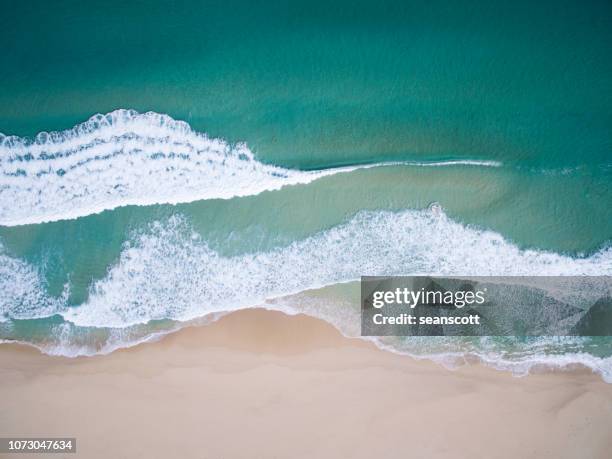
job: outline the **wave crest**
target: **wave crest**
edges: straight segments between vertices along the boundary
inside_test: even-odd
[[[282,168],[257,161],[252,151],[244,144],[231,145],[221,139],[214,139],[195,131],[185,122],[152,112],[141,114],[131,110],[117,110],[105,115],[97,115],[70,130],[39,134],[33,139],[0,135],[0,225],[11,226],[76,218],[128,205],[174,204],[206,199],[225,199],[256,194],[290,185],[308,183],[321,177],[358,169],[398,163],[384,163],[309,171]],[[456,160],[409,164],[425,166],[499,166],[494,161]]]
[[[588,257],[576,258],[550,252],[520,249],[497,233],[468,227],[451,220],[443,213],[426,210],[411,210],[397,213],[384,211],[359,213],[346,223],[321,232],[303,240],[268,251],[249,253],[228,257],[215,251],[193,230],[184,217],[175,216],[164,222],[156,222],[145,232],[134,236],[124,248],[117,263],[109,269],[107,276],[92,285],[88,300],[79,307],[67,309],[63,314],[66,319],[78,325],[120,327],[161,319],[188,320],[214,312],[227,311],[256,306],[269,299],[334,284],[357,280],[363,275],[455,275],[459,276],[518,275],[612,275],[612,249],[606,249]]]
[[[572,257],[550,252],[520,249],[495,232],[467,227],[450,219],[442,210],[408,210],[401,212],[361,212],[345,223],[282,247],[266,251],[224,256],[212,249],[183,216],[176,215],[133,234],[123,247],[120,257],[109,269],[105,277],[92,283],[87,300],[78,306],[70,306],[67,296],[53,297],[46,292],[43,275],[23,261],[0,253],[0,292],[0,315],[4,320],[38,318],[59,314],[67,321],[60,325],[61,335],[54,331],[52,343],[30,343],[48,352],[70,356],[103,353],[142,342],[179,327],[181,323],[216,317],[229,311],[262,306],[290,313],[305,313],[330,322],[348,336],[359,336],[359,302],[346,295],[359,287],[344,283],[356,280],[362,275],[572,275],[612,275],[612,248],[607,248],[587,257]],[[507,356],[503,348],[480,340],[472,346],[457,348],[457,341],[423,340],[400,341],[381,337],[375,340],[377,345],[392,351],[454,364],[472,354],[488,365],[523,374],[538,366],[567,368],[577,364],[586,365],[612,382],[611,360],[588,355],[577,341],[574,354],[549,355],[548,348],[557,344],[545,341],[539,350],[526,345],[523,356]],[[311,295],[312,289],[333,285],[331,297]],[[91,336],[106,336],[101,342],[90,343]],[[169,321],[168,330],[160,323]]]

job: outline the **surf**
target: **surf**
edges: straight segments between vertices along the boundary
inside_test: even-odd
[[[175,120],[167,115],[151,112],[143,113],[120,109],[104,115],[98,114],[69,130],[59,132],[41,133],[32,139],[0,134],[0,225],[13,226],[73,219],[129,205],[177,204],[210,199],[228,199],[277,190],[286,186],[309,183],[323,177],[375,167],[403,165],[417,167],[500,167],[500,162],[471,160],[385,162],[338,167],[308,171],[280,167],[260,162],[244,142],[232,145],[222,139],[211,138],[205,134],[193,130],[186,122]]]
[[[102,354],[156,339],[190,324],[204,325],[231,311],[263,307],[291,314],[302,313],[328,321],[347,336],[359,337],[359,306],[352,292],[359,292],[357,280],[363,275],[567,275],[612,275],[612,249],[604,248],[587,256],[571,256],[548,251],[520,248],[496,232],[464,225],[453,220],[440,210],[362,211],[340,224],[295,241],[269,249],[226,255],[214,249],[192,226],[188,217],[178,214],[133,230],[123,245],[121,252],[102,278],[92,281],[86,299],[78,304],[71,303],[69,281],[58,297],[47,292],[45,264],[34,265],[13,256],[0,245],[0,329],[6,342],[25,342],[49,354],[70,356]],[[566,368],[584,365],[612,382],[612,358],[590,355],[588,338],[567,338],[561,341],[545,338],[523,342],[501,343],[485,338],[462,340],[440,337],[431,339],[382,337],[371,340],[385,350],[420,358],[427,358],[452,367],[473,358],[490,366],[522,375],[538,368]],[[23,334],[24,323],[35,323],[37,332],[29,337]]]
[[[65,297],[50,297],[44,289],[44,270],[2,252],[5,267],[0,280],[0,314],[6,319],[26,319],[58,314],[76,325],[98,327],[124,327],[165,319],[187,321],[210,313],[252,307],[271,299],[329,285],[357,280],[363,275],[564,275],[612,275],[612,249],[606,248],[586,257],[572,257],[558,253],[520,248],[495,232],[471,227],[454,221],[443,213],[429,210],[409,210],[401,212],[361,211],[344,223],[292,243],[266,250],[223,256],[194,230],[186,217],[178,215],[152,223],[132,234],[125,243],[117,261],[110,266],[105,276],[91,283],[87,300],[77,306],[68,304],[70,285],[65,285]]]

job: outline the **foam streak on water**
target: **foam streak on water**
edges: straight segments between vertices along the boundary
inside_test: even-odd
[[[0,225],[11,226],[75,218],[127,205],[174,204],[206,199],[223,199],[257,194],[267,190],[276,190],[284,186],[308,183],[321,177],[365,168],[398,163],[353,166],[315,171],[300,171],[264,164],[257,160],[244,143],[233,146],[220,139],[212,139],[204,134],[193,131],[187,123],[153,112],[141,114],[130,110],[118,110],[105,115],[96,115],[86,122],[66,131],[40,134],[33,140],[0,134]],[[402,163],[416,166],[500,166],[496,161],[452,160],[448,161]]]
[[[520,249],[496,233],[466,227],[449,219],[444,213],[411,210],[402,212],[362,212],[346,223],[274,250],[225,257],[209,248],[183,217],[175,216],[164,222],[155,222],[145,231],[134,235],[105,277],[91,284],[88,301],[76,307],[61,307],[60,301],[47,298],[35,272],[18,260],[9,262],[0,287],[0,312],[5,316],[26,318],[28,310],[33,317],[40,317],[42,311],[50,311],[51,305],[67,319],[80,326],[124,327],[157,319],[189,320],[212,312],[233,310],[257,305],[268,299],[327,285],[359,279],[361,275],[587,275],[612,275],[612,250],[606,249],[585,258],[575,258],[549,252]]]
[[[361,212],[347,222],[286,246],[267,251],[224,257],[211,249],[183,216],[177,216],[153,224],[131,235],[118,260],[110,267],[105,277],[92,283],[88,299],[80,305],[72,306],[67,302],[68,288],[63,296],[53,297],[46,292],[44,276],[25,262],[1,253],[3,270],[0,274],[0,316],[3,320],[37,318],[59,313],[67,321],[61,327],[66,338],[55,338],[49,348],[33,342],[47,352],[72,356],[104,352],[148,340],[158,333],[142,331],[145,324],[164,319],[186,321],[262,305],[290,313],[306,313],[332,323],[345,334],[355,336],[359,320],[358,307],[343,301],[314,301],[300,291],[357,280],[361,275],[604,275],[612,275],[612,250],[608,248],[587,257],[574,258],[550,252],[520,249],[496,233],[467,227],[451,220],[442,211],[409,210],[401,212]],[[529,347],[523,358],[508,357],[503,349],[482,344],[461,350],[456,344],[427,351],[436,341],[427,341],[425,348],[414,342],[392,344],[382,340],[376,344],[393,351],[441,361],[462,359],[465,353],[476,355],[488,365],[523,374],[538,366],[566,368],[577,364],[589,366],[612,382],[612,360],[580,352],[555,355]],[[93,330],[87,327],[110,329],[110,338],[97,350],[73,340],[80,330]]]
[[[39,271],[25,261],[5,255],[3,247],[0,243],[0,322],[6,321],[9,317],[15,319],[27,319],[47,317],[64,308],[69,293],[68,286],[65,287],[64,294],[58,298],[46,294],[44,278]]]

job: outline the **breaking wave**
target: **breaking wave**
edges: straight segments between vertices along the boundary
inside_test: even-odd
[[[521,249],[494,232],[469,227],[453,221],[440,211],[424,210],[410,210],[397,213],[385,211],[359,213],[347,222],[286,246],[264,251],[224,257],[211,248],[182,216],[174,216],[164,221],[152,223],[146,230],[135,233],[124,245],[120,257],[109,269],[105,277],[92,283],[87,301],[71,308],[60,298],[50,298],[44,293],[39,274],[23,262],[7,256],[0,286],[0,312],[6,318],[41,317],[42,311],[60,314],[75,325],[101,327],[124,327],[159,319],[188,320],[213,312],[234,310],[258,305],[267,299],[296,293],[309,289],[356,280],[363,275],[457,275],[464,276],[509,275],[612,275],[612,249],[607,248],[587,257],[572,257],[551,252]]]
[[[290,185],[305,184],[322,177],[372,167],[401,164],[432,167],[449,166],[500,166],[494,161],[462,160],[369,164],[310,171],[288,169],[260,162],[245,144],[230,145],[226,142],[195,131],[185,122],[152,112],[142,114],[129,110],[117,110],[105,115],[98,114],[70,130],[39,134],[33,139],[0,135],[0,225],[13,226],[76,218],[128,205],[175,204],[207,199],[225,199],[256,194]]]
[[[46,291],[43,274],[21,260],[0,251],[0,319],[5,325],[13,320],[61,315],[64,323],[53,326],[46,344],[30,342],[45,352],[71,356],[104,353],[153,339],[192,321],[207,321],[231,311],[261,306],[290,313],[305,313],[330,322],[348,336],[358,336],[359,310],[349,299],[317,300],[307,292],[325,286],[337,286],[359,279],[361,275],[535,275],[612,275],[612,249],[608,248],[585,257],[574,257],[545,251],[520,249],[497,233],[466,226],[452,220],[440,209],[422,210],[361,212],[345,223],[288,245],[265,251],[224,256],[213,249],[193,228],[186,217],[178,215],[153,223],[131,235],[118,258],[104,277],[91,283],[87,300],[77,306],[69,304],[69,286],[60,297],[50,296]],[[548,341],[537,346],[528,344],[519,358],[509,357],[502,347],[490,345],[482,338],[474,346],[462,348],[452,339],[447,345],[435,338],[392,342],[384,337],[373,341],[381,347],[396,352],[453,364],[472,355],[488,365],[520,375],[539,367],[554,368],[588,367],[612,382],[612,358],[601,358],[582,351],[579,343],[567,353],[554,354],[546,350]],[[92,348],[90,333],[105,337]]]

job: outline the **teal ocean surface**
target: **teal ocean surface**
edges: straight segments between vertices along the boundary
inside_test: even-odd
[[[72,356],[105,353],[155,338],[191,323],[206,323],[229,311],[259,306],[320,317],[350,336],[359,336],[359,279],[361,275],[612,275],[612,6],[603,1],[526,2],[445,1],[253,2],[217,2],[77,2],[22,2],[5,7],[0,18],[0,42],[3,50],[0,83],[0,340],[27,342],[47,353]],[[587,366],[612,382],[612,337],[485,338],[377,338],[380,347],[452,366],[475,360],[522,375],[536,369]]]

